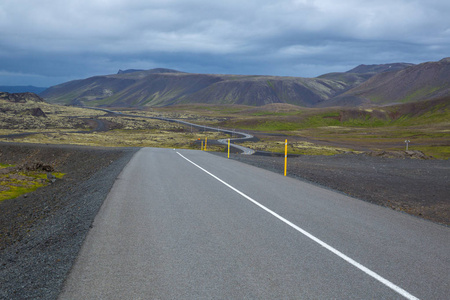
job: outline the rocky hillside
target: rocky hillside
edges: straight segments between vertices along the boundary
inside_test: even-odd
[[[450,95],[450,58],[446,58],[436,62],[429,62],[411,66],[403,69],[379,73],[373,76],[366,81],[333,99],[326,105],[347,106],[352,106],[363,103],[378,104],[384,105],[387,104],[416,102]]]
[[[406,63],[391,63],[393,64],[389,64],[367,65],[363,65],[365,64],[360,65],[355,68],[348,71],[346,73],[368,74],[375,74],[385,72],[394,71],[398,71],[408,67],[414,66],[414,64]]]
[[[313,106],[347,90],[357,81],[342,81],[325,78],[310,78],[262,76],[226,75],[196,74],[184,73],[172,70],[162,69],[156,69],[145,71],[120,71],[119,74],[93,77],[82,80],[73,81],[52,87],[40,94],[50,103],[96,106],[162,106],[186,103],[246,104],[258,106],[273,103],[287,103],[309,107]]]
[[[44,99],[43,99],[39,96],[33,93],[28,92],[24,93],[14,93],[0,92],[0,100],[5,100],[11,102],[17,103],[36,102],[44,102]]]
[[[314,78],[234,75],[194,74],[167,69],[137,70],[119,70],[118,74],[93,77],[69,82],[49,88],[40,95],[52,103],[93,106],[129,107],[136,106],[163,106],[188,103],[237,104],[258,106],[274,103],[285,103],[307,107],[330,106],[347,106],[381,104],[424,100],[449,94],[450,64],[448,58],[440,61],[416,65],[401,63],[378,65],[361,65],[347,72],[327,74]]]

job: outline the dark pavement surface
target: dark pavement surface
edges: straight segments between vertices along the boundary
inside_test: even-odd
[[[404,298],[397,291],[357,268],[332,252],[274,216],[181,157],[178,152],[259,203],[377,274],[392,284],[419,298],[428,299],[445,299],[449,294],[450,229],[445,227],[379,206],[348,197],[343,194],[237,162],[198,151],[147,148],[139,151],[121,173],[96,218],[65,286],[61,299],[86,298],[120,299],[124,298],[183,299],[289,298],[302,299],[387,299]]]

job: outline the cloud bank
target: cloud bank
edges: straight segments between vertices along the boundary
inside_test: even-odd
[[[415,63],[437,60],[450,55],[450,2],[446,0],[419,1],[397,0],[362,1],[354,0],[288,0],[270,1],[262,0],[234,1],[175,0],[159,1],[137,0],[40,0],[5,0],[0,3],[0,85],[11,84],[29,84],[49,86],[68,80],[102,74],[116,73],[118,69],[166,67],[188,72],[240,74],[257,74],[311,77],[334,71],[345,71],[359,64],[369,64],[395,62],[410,62]]]

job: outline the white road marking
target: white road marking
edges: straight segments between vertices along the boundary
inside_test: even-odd
[[[219,178],[205,169],[195,163],[184,156],[181,153],[177,152],[181,157],[220,182],[245,198],[267,212],[291,227],[328,250],[362,271],[380,282],[406,298],[411,300],[415,299],[419,299],[403,289],[371,270],[349,257],[338,250],[329,245],[318,238],[279,215],[256,201],[242,192],[232,186]]]

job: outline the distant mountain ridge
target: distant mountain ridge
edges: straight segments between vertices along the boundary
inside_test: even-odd
[[[325,74],[315,78],[268,76],[201,74],[187,73],[169,69],[160,68],[148,70],[121,70],[116,74],[95,77],[67,82],[50,88],[39,94],[50,103],[96,106],[125,107],[140,106],[162,106],[189,103],[239,104],[258,106],[274,103],[285,103],[308,107],[331,106],[353,106],[418,101],[450,94],[449,84],[450,80],[450,59],[444,59],[438,62],[432,62],[416,65],[404,63],[397,63],[378,65],[361,65],[349,71]]]
[[[117,74],[125,74],[139,72],[145,72],[149,74],[152,73],[182,73],[182,72],[170,69],[160,68],[154,68],[156,69],[145,70],[139,69],[135,69],[119,70]]]
[[[401,70],[408,67],[414,66],[414,64],[408,63],[393,63],[391,64],[366,65],[362,64],[346,72],[347,73],[353,73],[362,74],[371,73],[375,74],[384,72]]]
[[[118,69],[120,70],[116,73],[119,74],[124,74],[136,72],[144,71],[146,70],[138,69],[130,69],[124,70]]]
[[[153,70],[92,77],[87,79],[73,81],[52,87],[40,94],[48,101],[53,103],[68,104],[79,104],[109,106],[162,106],[186,103],[206,103],[229,104],[262,105],[272,103],[287,103],[310,107],[348,89],[348,83],[319,78],[231,75],[195,74],[178,72],[160,73]]]
[[[335,105],[342,106],[346,101],[354,104],[363,102],[383,105],[387,104],[415,102],[450,95],[450,58],[445,58],[437,62],[428,62],[412,66],[395,71],[379,73],[371,77],[366,81],[348,91],[338,96],[332,101]]]
[[[30,86],[0,86],[0,92],[15,93],[25,93],[27,92],[39,94],[47,89],[47,87],[39,87],[28,85]]]

